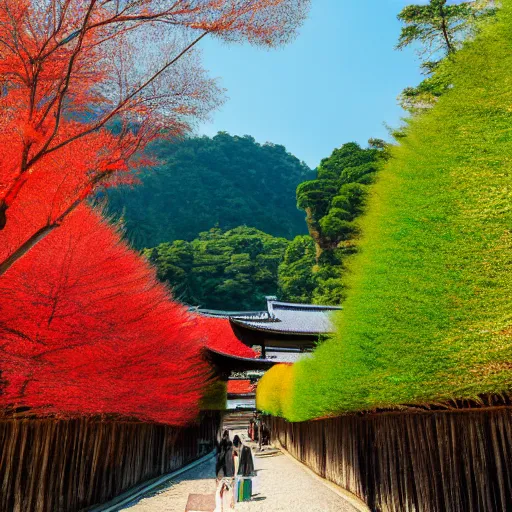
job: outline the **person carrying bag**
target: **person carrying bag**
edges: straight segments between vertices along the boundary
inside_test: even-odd
[[[234,492],[235,482],[235,468],[233,444],[229,437],[229,431],[225,430],[221,440],[217,446],[216,475],[217,480],[216,503],[215,512],[223,512],[234,508],[235,500]]]
[[[251,448],[242,444],[238,438],[237,443],[239,446],[237,448],[239,455],[239,460],[235,488],[235,496],[237,502],[250,501],[253,493],[253,480],[256,476],[253,457]]]

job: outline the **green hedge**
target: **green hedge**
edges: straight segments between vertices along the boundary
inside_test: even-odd
[[[475,399],[479,394],[508,392],[512,381],[512,0],[504,0],[498,18],[445,64],[454,78],[453,86],[430,111],[409,121],[403,139],[384,168],[370,194],[367,213],[360,222],[360,251],[348,262],[347,297],[343,310],[336,319],[338,334],[320,346],[312,357],[295,365],[293,393],[293,419],[305,419],[350,411],[442,401],[454,398]]]

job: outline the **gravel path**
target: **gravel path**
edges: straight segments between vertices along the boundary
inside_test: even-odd
[[[215,476],[215,458],[212,459],[180,475],[175,479],[154,490],[148,495],[136,503],[123,509],[132,512],[184,512],[187,502],[189,494],[214,494],[216,489]]]
[[[255,463],[258,474],[254,492],[258,492],[251,501],[236,504],[235,511],[246,512],[357,512],[357,510],[344,499],[311,475],[287,456],[281,454],[271,457],[255,458]],[[131,512],[184,512],[189,493],[206,494],[215,493],[215,462],[211,460],[181,475],[174,481],[157,490],[152,495],[125,509]]]
[[[355,508],[340,496],[334,492],[320,481],[314,478],[299,465],[283,454],[273,457],[255,458],[255,463],[258,474],[255,491],[261,492],[254,496],[252,501],[237,504],[235,510],[242,512],[358,512]]]

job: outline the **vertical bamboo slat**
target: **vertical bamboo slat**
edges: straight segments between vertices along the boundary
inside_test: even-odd
[[[220,414],[211,412],[204,414],[199,424],[185,428],[174,428],[169,426],[131,422],[110,422],[91,419],[69,420],[0,418],[0,512],[75,512],[106,501],[139,483],[179,468],[204,454],[200,450],[213,448],[220,424]]]
[[[502,512],[512,510],[512,408],[505,407],[489,410],[379,414],[360,416],[350,415],[318,421],[291,424],[280,418],[269,418],[273,439],[277,439],[293,456],[307,464],[314,471],[362,498],[374,512]]]

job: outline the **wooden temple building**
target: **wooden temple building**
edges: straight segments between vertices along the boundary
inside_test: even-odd
[[[334,330],[332,319],[333,312],[340,310],[341,307],[290,303],[279,301],[274,297],[267,297],[267,310],[252,312],[229,312],[205,310],[198,310],[202,315],[228,318],[235,336],[246,345],[259,351],[260,355],[259,363],[255,361],[253,368],[264,366],[266,362],[294,362],[313,350],[315,346],[322,337],[331,334]],[[240,361],[233,361],[234,366],[238,368],[244,363]]]
[[[215,373],[223,380],[227,382],[227,390],[228,410],[255,409],[255,388],[258,381],[267,370],[279,363],[292,363],[308,355],[322,338],[334,331],[331,315],[341,307],[298,304],[279,301],[274,297],[267,297],[267,311],[233,312],[210,310],[195,310],[207,320],[215,322],[214,318],[229,322],[232,331],[227,338],[223,338],[223,344],[208,347],[207,358]],[[243,353],[244,357],[237,355]]]

